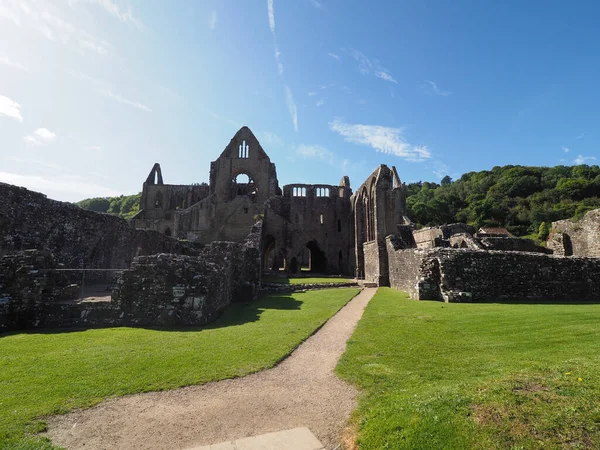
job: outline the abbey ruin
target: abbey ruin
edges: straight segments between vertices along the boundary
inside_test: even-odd
[[[129,222],[113,216],[83,210],[74,205],[47,199],[44,195],[0,182],[0,331],[28,327],[132,325],[197,325],[211,321],[233,301],[250,301],[260,295],[263,273],[293,276],[310,273],[350,276],[361,282],[404,290],[415,299],[458,301],[570,302],[600,300],[600,211],[590,211],[581,222],[556,221],[546,247],[494,230],[475,230],[466,224],[453,224],[417,230],[405,213],[406,190],[395,167],[379,166],[354,192],[346,175],[336,184],[291,184],[280,187],[275,166],[250,129],[242,127],[210,167],[209,183],[189,185],[165,184],[160,164],[155,163],[142,187],[140,210]],[[82,273],[89,282],[110,283],[111,295],[99,301],[82,301]]]

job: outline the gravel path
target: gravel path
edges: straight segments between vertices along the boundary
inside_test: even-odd
[[[335,448],[352,410],[356,407],[357,390],[336,377],[333,371],[365,307],[377,290],[368,287],[352,300],[278,366],[249,376],[162,392],[132,395],[104,402],[92,408],[50,418],[48,422],[48,434],[54,443],[70,449],[183,449],[298,427],[307,426],[327,448]]]

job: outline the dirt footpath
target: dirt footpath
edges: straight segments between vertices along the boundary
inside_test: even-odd
[[[364,290],[327,322],[325,326],[305,342],[278,366],[249,376],[162,392],[133,395],[104,402],[93,408],[51,418],[48,422],[48,434],[54,443],[70,449],[180,449],[217,443],[265,433],[305,426],[309,428],[327,448],[336,448],[343,428],[356,404],[357,390],[336,377],[333,371],[366,305],[376,292],[375,287]]]

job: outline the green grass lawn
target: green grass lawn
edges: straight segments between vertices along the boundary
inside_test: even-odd
[[[262,278],[262,283],[285,284],[309,284],[332,283],[341,283],[354,282],[354,279],[349,278],[337,277],[303,277],[293,278],[270,276],[266,276]]]
[[[269,296],[255,303],[232,305],[217,322],[209,326],[168,331],[137,328],[116,328],[79,331],[37,331],[0,335],[0,448],[41,448],[48,443],[32,437],[31,433],[44,429],[43,416],[66,412],[73,408],[90,406],[106,398],[140,392],[162,390],[245,375],[274,365],[301,343],[355,295],[359,290],[351,288]]]
[[[352,421],[360,449],[595,449],[600,448],[600,305],[447,304],[436,302],[410,300],[404,293],[381,287],[368,306],[337,368],[338,374],[364,390],[358,409],[353,416]]]

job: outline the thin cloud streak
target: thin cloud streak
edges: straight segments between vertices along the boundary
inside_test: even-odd
[[[298,132],[298,119],[297,108],[293,98],[293,95],[289,86],[285,85],[286,103],[289,112],[294,126],[295,131]]]
[[[377,59],[371,59],[359,51],[351,48],[348,52],[359,64],[358,69],[363,75],[373,75],[385,81],[391,82],[397,84],[397,82],[391,74],[387,69],[383,67]]]
[[[215,10],[213,10],[210,17],[209,22],[209,29],[212,31],[214,31],[216,27],[218,18],[217,11]]]
[[[111,0],[69,0],[69,4],[73,6],[80,3],[86,3],[96,5],[101,7],[108,13],[122,22],[128,24],[132,24],[141,29],[143,28],[143,24],[141,20],[133,15],[132,9],[128,6],[126,11],[121,10],[120,6]]]
[[[421,87],[424,92],[429,95],[434,96],[434,95],[441,96],[448,96],[452,94],[452,92],[445,90],[441,89],[435,82],[428,80],[426,80],[424,84]]]
[[[127,99],[121,96],[110,91],[106,91],[101,93],[107,97],[108,97],[126,105],[139,109],[146,112],[152,112],[152,109],[145,105],[141,103]]]
[[[23,71],[28,71],[28,69],[21,64],[10,60],[10,59],[6,57],[2,57],[1,59],[0,57],[0,64],[2,64],[11,68]]]
[[[330,125],[331,130],[337,133],[341,136],[348,142],[360,145],[368,146],[381,153],[393,155],[411,162],[420,162],[431,158],[431,154],[426,146],[415,146],[408,143],[404,137],[400,128],[394,128],[375,125],[351,124],[346,123],[341,120],[336,118]]]
[[[274,56],[279,74],[284,81],[285,100],[295,131],[298,132],[298,114],[296,105],[294,101],[293,95],[291,90],[285,81],[284,76],[284,67],[281,58],[281,54],[277,42],[277,38],[275,30],[274,0],[267,0],[268,18],[270,30],[273,38],[274,48]]]

